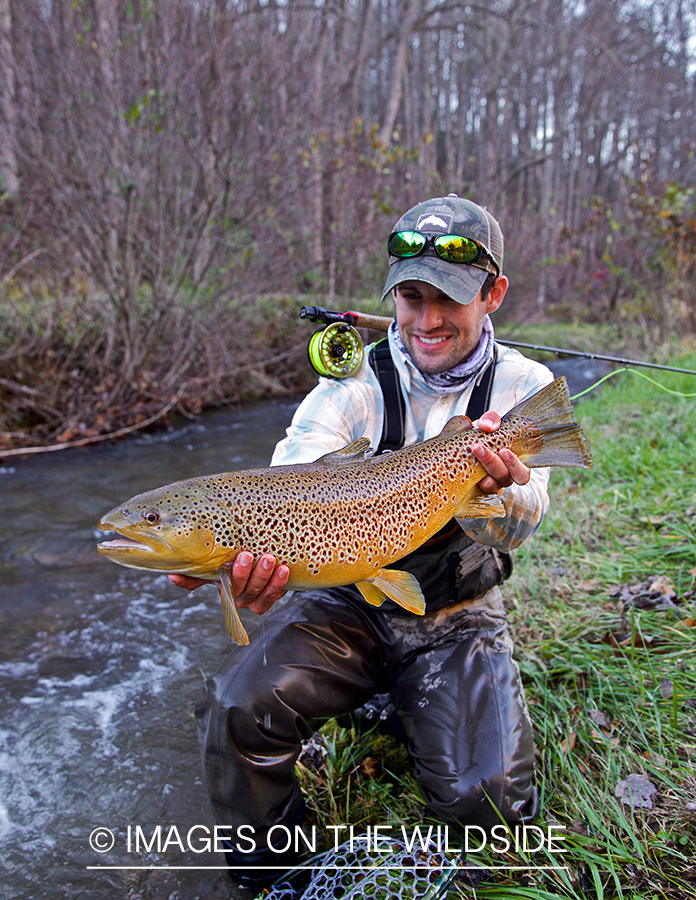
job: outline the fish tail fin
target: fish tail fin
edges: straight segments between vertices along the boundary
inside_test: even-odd
[[[515,417],[523,417],[531,420],[538,430],[539,446],[523,460],[528,467],[557,466],[575,466],[583,468],[591,468],[593,464],[589,443],[584,433],[575,420],[567,384],[565,377],[561,377],[519,404],[503,416],[503,421]]]
[[[355,585],[369,604],[379,607],[387,596],[403,608],[414,614],[423,615],[425,611],[425,601],[419,584],[416,578],[408,572],[394,569],[380,569],[376,574],[366,581],[359,582]]]
[[[226,567],[222,566],[218,571],[221,588],[220,589],[220,596],[223,613],[225,621],[226,630],[233,642],[241,646],[245,646],[249,644],[249,638],[242,624],[233,594],[230,573]]]

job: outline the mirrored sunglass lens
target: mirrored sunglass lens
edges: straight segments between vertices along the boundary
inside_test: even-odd
[[[475,260],[478,252],[478,247],[474,242],[463,237],[452,235],[437,237],[434,242],[435,247],[438,254],[443,259],[454,262],[465,263]]]
[[[390,249],[393,255],[400,257],[408,257],[417,255],[423,248],[426,240],[423,234],[413,231],[401,231],[392,236],[390,243]]]

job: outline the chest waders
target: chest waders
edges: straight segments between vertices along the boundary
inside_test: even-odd
[[[431,612],[449,604],[465,601],[481,595],[508,578],[513,568],[510,555],[478,543],[464,534],[455,519],[451,519],[441,530],[422,546],[387,568],[409,571],[419,581],[426,600],[426,611]],[[379,380],[384,400],[384,415],[382,436],[377,453],[399,450],[405,443],[405,403],[386,337],[373,347],[369,355],[369,363]],[[493,357],[475,384],[465,413],[473,422],[489,409],[498,350],[494,345]],[[383,608],[395,611],[399,608],[390,601],[385,601]]]

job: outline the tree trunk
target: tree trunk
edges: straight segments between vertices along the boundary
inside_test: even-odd
[[[19,182],[16,149],[17,108],[15,101],[15,64],[12,39],[12,22],[10,6],[10,0],[0,0],[0,180],[0,193],[16,196],[19,191]]]

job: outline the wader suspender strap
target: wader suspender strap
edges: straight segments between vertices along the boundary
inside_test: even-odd
[[[388,339],[384,338],[373,347],[369,356],[370,364],[377,376],[382,390],[384,402],[384,415],[382,435],[377,454],[387,451],[396,450],[403,446],[405,435],[405,401],[400,387],[398,375],[390,352]]]
[[[398,375],[389,348],[388,340],[384,338],[370,350],[369,361],[379,380],[384,400],[384,417],[382,437],[376,454],[396,450],[403,446],[405,435],[405,403],[400,386]],[[478,419],[489,408],[494,372],[497,359],[497,347],[494,343],[493,356],[472,392],[467,409],[467,415],[472,421]]]

